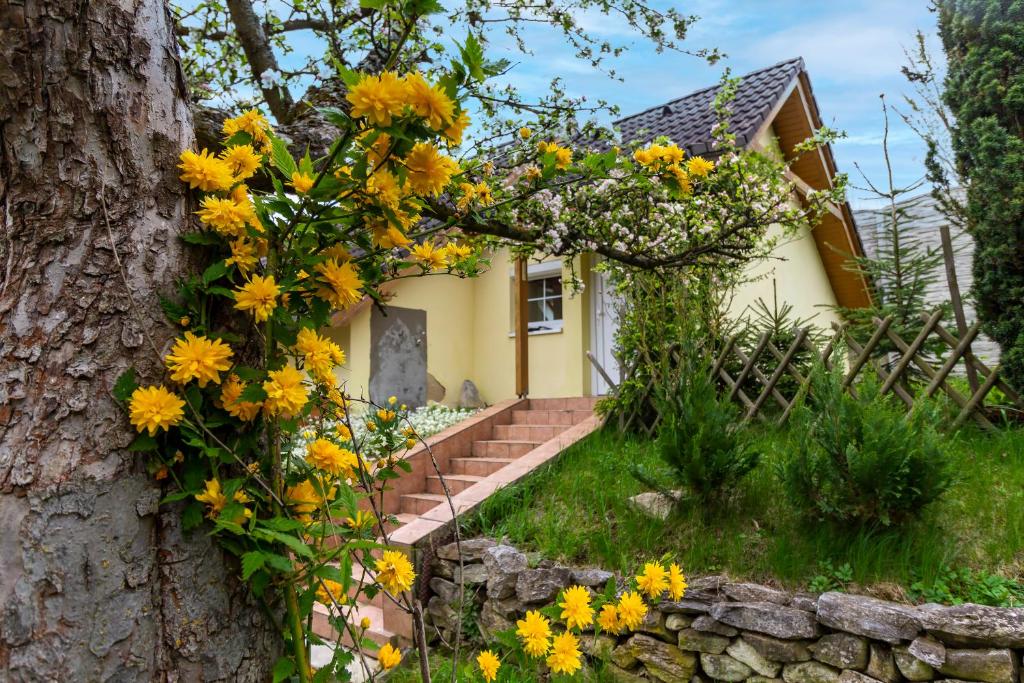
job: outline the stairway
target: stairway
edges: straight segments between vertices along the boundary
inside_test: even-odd
[[[523,476],[528,454],[538,454],[540,449],[557,453],[592,430],[589,426],[575,429],[580,435],[567,441],[563,435],[586,422],[597,424],[593,417],[594,398],[576,397],[570,398],[523,399],[499,404],[427,440],[442,476],[435,471],[425,448],[421,446],[411,451],[407,457],[414,470],[396,479],[384,498],[384,511],[398,518],[398,529],[407,526],[441,526],[432,519],[450,518],[451,512],[443,491],[446,484],[460,514],[469,509],[470,503],[463,504],[459,499],[469,496],[478,484],[482,492],[470,501],[477,504],[489,493]],[[365,635],[377,645],[397,641],[411,642],[412,630],[410,618],[394,604],[390,597],[381,593],[371,600],[362,595],[356,605],[354,623],[367,616],[371,623]],[[315,602],[313,628],[315,633],[332,642],[337,641],[337,634],[328,621],[329,607]],[[372,577],[372,569],[358,567],[353,568],[354,582],[363,576]],[[352,644],[346,635],[341,642],[346,645]]]

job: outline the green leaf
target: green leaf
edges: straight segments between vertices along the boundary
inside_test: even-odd
[[[360,7],[364,9],[380,10],[384,8],[387,4],[387,0],[360,0]]]
[[[161,500],[159,505],[164,505],[170,503],[175,502],[189,498],[194,495],[194,491],[179,491],[168,495]]]
[[[264,527],[257,530],[258,535],[268,540],[273,540],[281,543],[285,545],[298,555],[311,559],[315,556],[308,545],[296,537],[288,534],[282,533]]]
[[[211,231],[190,231],[180,236],[185,243],[196,245],[217,245],[222,243],[222,239],[215,233]]]
[[[273,678],[273,683],[280,683],[293,675],[295,671],[295,664],[293,660],[287,657],[281,657],[274,665],[272,674]]]
[[[267,394],[262,385],[254,383],[246,386],[239,396],[238,401],[258,403],[267,399]]]
[[[297,166],[287,147],[286,143],[281,139],[275,136],[271,138],[271,159],[273,164],[286,178],[290,179],[293,173],[297,172]]]
[[[225,261],[221,260],[212,264],[202,273],[202,281],[204,286],[208,286],[212,282],[224,276],[229,271]]]
[[[182,526],[185,531],[191,530],[202,524],[203,518],[203,509],[202,505],[195,501],[186,505],[182,512]]]
[[[291,573],[294,569],[291,561],[287,558],[278,554],[264,553],[266,562],[268,566],[282,573]]]
[[[113,395],[119,401],[126,402],[130,399],[131,395],[138,387],[135,377],[134,368],[128,368],[118,377],[113,388]]]
[[[463,62],[469,73],[476,81],[481,82],[485,80],[486,76],[483,68],[484,62],[484,54],[482,46],[473,34],[469,33],[464,45],[460,46],[460,52]]]
[[[248,581],[252,574],[265,566],[266,557],[262,552],[256,551],[251,551],[243,554],[241,558],[242,570],[242,576],[243,580]]]
[[[157,442],[153,436],[151,436],[147,433],[141,433],[136,437],[128,447],[129,451],[143,452],[156,450],[158,446]]]
[[[274,517],[263,521],[263,523],[266,527],[271,528],[277,531],[286,532],[305,528],[305,524],[296,520],[280,517]]]

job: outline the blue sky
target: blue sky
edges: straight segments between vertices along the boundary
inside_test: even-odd
[[[563,74],[570,94],[601,98],[620,106],[623,114],[639,111],[716,82],[726,65],[738,75],[796,56],[804,57],[824,123],[849,134],[833,148],[841,171],[849,173],[853,184],[864,185],[853,163],[857,163],[874,182],[885,184],[884,161],[881,150],[883,122],[878,95],[885,92],[888,103],[902,104],[902,94],[911,90],[898,69],[906,62],[903,49],[913,47],[915,30],[921,29],[928,36],[934,57],[941,58],[934,14],[928,11],[928,0],[851,0],[846,2],[813,0],[692,0],[674,5],[682,12],[700,15],[685,43],[688,48],[717,47],[729,56],[713,67],[694,57],[676,53],[660,53],[599,14],[580,17],[594,33],[633,47],[614,63],[622,82],[618,82],[578,61],[554,31],[537,29],[530,33],[533,57],[507,54],[519,63],[510,77],[524,93],[540,93],[554,75]],[[897,185],[911,183],[923,176],[923,144],[893,115],[889,139]],[[872,204],[867,193],[852,188],[849,197],[854,208]],[[503,46],[496,42],[490,54],[497,57]]]

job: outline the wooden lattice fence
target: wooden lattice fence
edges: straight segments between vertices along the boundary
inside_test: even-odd
[[[781,344],[770,331],[762,334],[746,349],[738,335],[727,339],[712,368],[712,375],[721,381],[723,391],[745,409],[744,420],[760,419],[786,423],[803,394],[810,390],[809,357],[831,369],[840,360],[833,358],[837,348],[845,348],[848,354],[844,368],[843,386],[852,393],[856,391],[857,380],[865,371],[875,372],[881,381],[880,393],[892,393],[910,408],[920,396],[932,396],[942,391],[959,410],[952,425],[955,430],[971,418],[985,429],[996,429],[983,410],[985,397],[996,386],[1017,410],[1024,410],[1022,399],[1000,376],[1000,367],[990,368],[970,353],[970,346],[980,330],[976,322],[960,337],[941,326],[941,311],[936,312],[922,315],[923,326],[917,336],[908,342],[891,329],[893,318],[875,319],[875,331],[865,343],[859,343],[845,325],[834,324],[832,335],[822,343],[816,343],[809,328],[801,328],[786,334]],[[655,380],[650,377],[638,403],[629,415],[619,415],[620,428],[629,429],[643,412],[653,413],[654,419],[642,425],[651,434],[660,420],[654,400]],[[965,376],[980,378],[972,382],[966,395],[950,380],[959,366]],[[886,362],[878,360],[876,350],[886,339],[899,351],[887,355]],[[932,338],[942,340],[945,351],[937,356],[923,352]],[[615,385],[589,352],[592,361],[615,391]],[[635,370],[635,366],[627,369],[627,379]]]

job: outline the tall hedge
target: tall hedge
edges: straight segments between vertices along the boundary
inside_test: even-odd
[[[975,242],[974,263],[974,292],[984,331],[999,343],[1002,351],[1001,361],[1011,383],[1024,389],[1024,0],[937,0],[939,30],[948,61],[945,100],[957,119],[952,142],[963,177],[968,180],[967,219]]]

